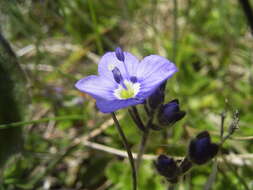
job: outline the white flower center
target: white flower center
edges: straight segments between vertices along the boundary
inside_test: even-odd
[[[132,83],[131,81],[125,80],[124,79],[124,84],[126,88],[125,88],[121,85],[120,84],[118,88],[114,90],[114,94],[117,98],[123,100],[121,99],[126,99],[133,98],[137,95],[140,89],[140,83]]]

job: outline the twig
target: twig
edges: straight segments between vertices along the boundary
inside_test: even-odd
[[[126,152],[126,151],[121,150],[97,143],[88,141],[81,141],[81,144],[90,148],[94,149],[108,153],[122,157],[127,158],[128,156]],[[243,162],[246,160],[252,160],[253,158],[253,154],[230,154],[225,156],[228,161],[232,164],[237,165],[243,165],[240,163],[248,164]],[[157,157],[157,155],[151,154],[144,154],[143,157],[143,159],[148,160],[155,160]],[[222,158],[219,155],[217,158],[218,162],[223,162]],[[181,160],[185,157],[176,157],[172,156],[177,160]],[[137,153],[132,153],[134,159],[137,159]],[[80,140],[77,141],[80,142]],[[250,166],[250,163],[249,164]]]
[[[231,137],[232,140],[253,140],[253,136],[246,136],[244,137]]]
[[[133,157],[129,144],[121,127],[118,121],[114,112],[111,113],[111,114],[114,121],[116,127],[123,141],[123,143],[127,152],[129,160],[132,170],[133,187],[133,190],[136,190],[137,188],[137,176],[136,172],[135,165]]]
[[[83,141],[82,144],[83,145],[88,147],[94,149],[108,153],[122,157],[127,158],[128,156],[127,152],[119,149],[114,148],[104,145],[93,142],[87,141]],[[144,154],[143,157],[146,160],[155,160],[157,156],[155,155]],[[137,153],[132,153],[134,159],[137,159]],[[179,156],[178,158],[180,158]]]
[[[234,134],[234,133],[239,127],[238,128],[239,124],[239,112],[236,110],[234,114],[233,119],[229,127],[228,134],[224,137],[222,139],[220,143],[220,145],[221,147],[223,143]]]

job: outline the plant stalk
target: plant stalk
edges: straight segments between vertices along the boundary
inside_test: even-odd
[[[122,139],[124,145],[127,152],[128,156],[132,171],[133,189],[133,190],[137,190],[137,176],[134,160],[129,144],[123,131],[119,123],[119,121],[118,121],[114,112],[111,113],[111,114],[114,121],[116,127]]]

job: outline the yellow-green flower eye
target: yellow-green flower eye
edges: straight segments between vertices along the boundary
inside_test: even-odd
[[[126,88],[122,87],[122,85],[121,85],[114,91],[114,95],[119,99],[125,99],[134,98],[138,93],[140,89],[140,84],[138,83],[133,83],[129,81],[126,80],[125,79],[124,84]]]

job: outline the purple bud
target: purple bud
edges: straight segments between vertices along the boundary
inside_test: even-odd
[[[179,101],[176,99],[175,99],[166,104],[161,106],[159,112],[158,116],[158,120],[161,125],[172,125],[176,122],[180,120],[184,117],[186,113],[185,111],[181,111],[179,105]]]
[[[123,62],[124,62],[125,58],[124,53],[120,47],[117,47],[115,50],[115,52],[117,59]]]
[[[199,165],[204,164],[213,158],[218,152],[219,147],[217,144],[213,143],[211,143],[211,141],[209,133],[206,131],[204,131],[197,135],[196,138],[191,141],[189,147],[189,157],[192,162]]]
[[[155,163],[155,166],[159,174],[167,178],[169,180],[167,181],[175,182],[177,181],[177,177],[180,172],[179,168],[175,160],[174,159],[169,157],[165,155],[160,155],[157,159]]]
[[[120,84],[123,79],[120,71],[116,66],[112,71],[113,75],[115,81]]]

